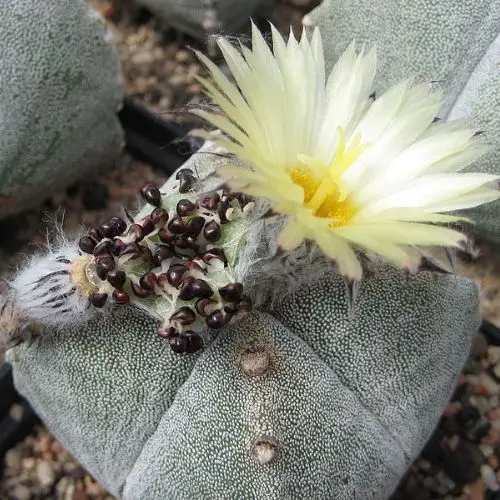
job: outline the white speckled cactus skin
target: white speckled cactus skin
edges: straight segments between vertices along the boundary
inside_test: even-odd
[[[122,131],[116,115],[123,96],[120,66],[117,52],[104,21],[84,0],[47,0],[41,3],[28,0],[5,0],[0,3],[0,216],[8,215],[37,204],[50,192],[67,185],[94,169],[108,166],[120,152],[123,144]]]
[[[476,68],[450,113],[450,120],[466,116],[472,116],[474,122],[481,130],[485,130],[488,135],[488,140],[494,147],[492,151],[478,163],[479,170],[488,173],[498,173],[500,169],[500,34],[491,45],[485,55]],[[478,234],[500,245],[500,201],[494,202],[470,211],[470,215],[477,221],[477,230]]]
[[[200,354],[181,356],[172,353],[167,344],[155,337],[156,322],[136,311],[123,309],[111,317],[97,317],[85,327],[74,327],[48,335],[30,346],[22,345],[8,351],[8,359],[13,365],[16,385],[63,444],[114,494],[127,499],[203,499],[208,498],[247,499],[381,499],[389,495],[432,431],[453,390],[456,377],[467,356],[473,334],[479,323],[476,286],[465,278],[422,272],[414,277],[385,265],[366,273],[353,310],[349,311],[345,283],[333,272],[281,299],[267,312],[253,312],[219,334]],[[270,362],[254,376],[244,363],[248,352],[261,351]],[[184,166],[214,168],[226,159],[196,154]],[[255,457],[257,442],[272,443],[270,463],[260,463]],[[270,458],[261,452],[260,461]]]
[[[378,89],[382,90],[404,78],[414,76],[417,81],[435,81],[444,91],[444,101],[440,116],[452,119],[470,116],[474,125],[484,131],[486,139],[493,147],[493,152],[474,163],[472,168],[474,172],[496,173],[500,172],[500,39],[500,4],[495,0],[476,0],[446,1],[424,0],[387,0],[383,2],[366,2],[362,0],[324,0],[324,2],[305,18],[304,23],[309,26],[318,25],[329,44],[325,55],[331,67],[353,38],[368,45],[377,44],[378,62],[376,85]],[[496,201],[467,212],[476,222],[477,234],[486,239],[500,243],[500,202]]]
[[[155,337],[153,322],[137,313],[95,322],[83,331],[73,330],[47,338],[33,347],[19,347],[8,354],[14,366],[16,383],[62,442],[111,491],[128,499],[287,498],[384,499],[391,491],[429,436],[453,389],[456,376],[467,355],[473,330],[478,326],[476,286],[464,279],[423,273],[415,277],[384,267],[363,284],[354,320],[348,321],[344,283],[333,275],[284,299],[272,314],[254,313],[222,333],[201,356],[179,357]],[[271,354],[271,369],[261,377],[251,378],[242,372],[237,357],[252,344],[264,345]],[[252,443],[261,438],[274,438],[278,447],[274,461],[263,466],[252,457]]]
[[[138,2],[166,20],[172,26],[196,38],[203,40],[209,35],[222,31],[230,33],[239,29],[258,8],[262,8],[271,3],[270,0],[138,0]]]

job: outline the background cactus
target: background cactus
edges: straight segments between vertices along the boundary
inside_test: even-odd
[[[332,271],[273,302],[266,312],[250,313],[234,325],[223,329],[201,354],[181,356],[172,353],[167,344],[156,337],[157,322],[134,309],[122,309],[109,316],[97,317],[87,324],[47,334],[30,346],[25,344],[10,350],[7,357],[14,367],[16,386],[26,395],[52,431],[111,492],[124,498],[298,498],[381,499],[389,494],[429,436],[454,387],[456,377],[467,355],[473,333],[479,324],[476,285],[463,278],[424,272],[411,276],[387,266],[376,265],[366,274],[351,311],[344,280]],[[228,160],[198,152],[185,167],[213,169]]]
[[[94,9],[84,0],[51,0],[33,3],[29,0],[9,0],[0,3],[0,217],[37,205],[48,194],[67,185],[100,166],[110,165],[123,147],[122,131],[116,113],[121,104],[123,93],[120,65],[117,52],[105,23]]]
[[[329,49],[325,53],[330,68],[353,38],[370,46],[376,43],[378,55],[378,68],[375,87],[381,91],[409,76],[414,76],[417,81],[433,81],[444,90],[444,101],[440,116],[445,119],[468,117],[474,125],[485,132],[485,137],[493,147],[492,152],[473,164],[472,171],[497,174],[500,170],[500,115],[498,111],[500,104],[500,73],[499,69],[500,59],[500,4],[492,0],[452,2],[435,2],[431,0],[391,0],[374,4],[361,1],[335,0],[324,0],[322,4],[305,17],[304,22],[306,26],[319,26],[324,38],[329,41]],[[500,243],[500,201],[495,201],[467,212],[476,222],[477,234],[486,239]]]
[[[166,20],[172,26],[196,38],[204,40],[207,35],[218,33],[221,31],[228,32],[236,31],[241,28],[257,8],[270,4],[271,0],[138,0],[138,2]]]

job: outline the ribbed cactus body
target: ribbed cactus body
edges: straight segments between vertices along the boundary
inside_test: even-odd
[[[48,333],[32,345],[22,345],[9,351],[8,358],[14,367],[16,385],[59,439],[112,493],[127,499],[283,498],[304,499],[383,499],[389,494],[430,435],[451,394],[458,374],[468,354],[472,336],[479,323],[477,287],[465,278],[427,272],[410,275],[386,265],[370,264],[352,304],[343,279],[330,268],[319,279],[298,281],[294,293],[279,292],[274,299],[207,340],[203,352],[186,356],[174,354],[155,334],[158,323],[137,310],[124,308],[109,316],[100,314],[87,324]],[[206,170],[227,161],[215,155],[198,153],[184,166]]]
[[[466,358],[473,333],[478,324],[476,287],[466,279],[422,273],[413,278],[389,268],[380,268],[362,285],[353,319],[349,319],[344,283],[339,276],[326,276],[323,280],[300,289],[296,295],[285,298],[272,313],[253,313],[225,331],[199,356],[177,356],[155,336],[153,321],[138,313],[125,313],[89,323],[85,329],[72,329],[49,337],[32,346],[10,350],[17,388],[28,397],[51,430],[106,487],[127,499],[280,498],[385,499],[428,438],[452,392],[458,371]],[[270,363],[255,377],[245,364],[245,357],[257,350],[263,351]],[[266,455],[267,442],[272,450]]]
[[[50,0],[43,2],[32,2],[28,0],[7,0],[0,3],[0,216],[7,215],[35,205],[55,190],[68,184],[100,166],[108,166],[118,154],[123,144],[122,132],[116,114],[123,95],[120,67],[116,49],[104,21],[85,0]]]

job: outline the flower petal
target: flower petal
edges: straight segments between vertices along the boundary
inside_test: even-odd
[[[356,255],[351,247],[344,241],[333,233],[326,230],[321,231],[316,231],[313,238],[321,249],[327,256],[336,261],[340,273],[352,280],[360,280],[362,275],[362,270],[361,265]]]
[[[277,243],[283,250],[287,251],[291,251],[298,247],[303,241],[305,236],[303,232],[303,227],[296,223],[292,217],[286,225],[280,232],[277,239]]]
[[[491,182],[497,181],[500,177],[489,174],[469,173],[462,174],[432,174],[421,177],[415,180],[400,190],[381,199],[376,199],[362,210],[363,216],[374,214],[390,208],[404,207],[423,208],[431,207],[471,192],[480,187]],[[361,204],[363,200],[356,200]],[[442,206],[446,206],[445,202]],[[445,209],[441,211],[449,211]]]

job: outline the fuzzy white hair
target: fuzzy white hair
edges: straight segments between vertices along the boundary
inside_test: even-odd
[[[77,292],[75,285],[70,278],[70,270],[72,262],[80,255],[76,240],[68,240],[59,229],[55,241],[47,244],[47,248],[44,253],[31,256],[28,260],[8,282],[13,298],[18,309],[23,323],[29,324],[48,325],[54,327],[71,324],[84,323],[90,319],[94,309],[88,304],[88,298]]]

